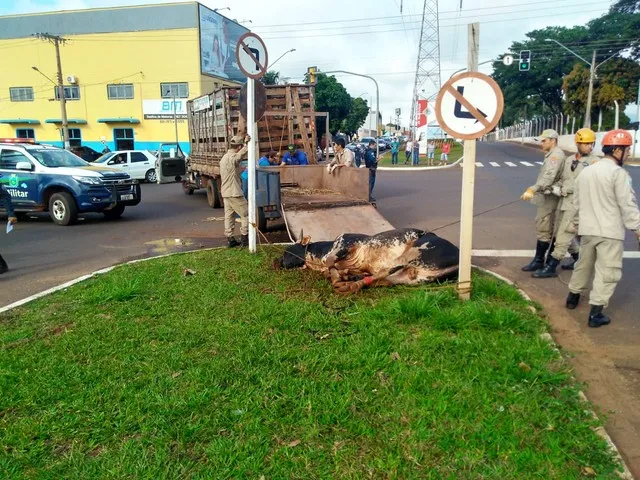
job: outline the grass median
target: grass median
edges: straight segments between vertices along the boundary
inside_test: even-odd
[[[370,289],[352,297],[336,297],[325,279],[309,271],[275,271],[270,267],[279,250],[273,247],[252,256],[242,251],[220,250],[168,257],[120,268],[0,316],[0,476],[7,478],[266,478],[489,478],[493,479],[615,477],[616,466],[603,441],[593,431],[594,421],[578,394],[567,365],[540,336],[547,326],[515,289],[487,276],[475,274],[472,301],[460,303],[453,287]]]

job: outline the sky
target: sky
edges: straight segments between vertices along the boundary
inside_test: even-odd
[[[303,2],[287,0],[202,0],[202,4],[212,9],[230,7],[220,13],[243,24],[264,39],[272,62],[288,49],[297,49],[281,59],[274,68],[291,82],[301,81],[308,66],[317,66],[320,71],[343,70],[372,75],[379,82],[380,106],[384,123],[389,123],[397,107],[401,109],[401,123],[406,126],[409,122],[417,59],[423,0],[327,0]],[[600,0],[538,0],[534,2],[522,0],[439,0],[441,82],[445,82],[455,71],[466,67],[467,49],[467,24],[480,21],[480,63],[509,52],[508,48],[513,41],[524,40],[526,32],[547,26],[567,26],[582,25],[607,11],[612,2]],[[158,4],[167,2],[155,0],[0,0],[0,15],[138,4]],[[342,74],[335,75],[353,97],[360,96],[375,106],[375,86],[371,80]],[[491,65],[480,66],[480,71],[491,74]],[[435,93],[435,88],[425,87],[425,96]],[[635,118],[635,108],[627,108],[627,114]]]

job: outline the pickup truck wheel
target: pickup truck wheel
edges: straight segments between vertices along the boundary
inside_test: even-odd
[[[211,208],[223,208],[223,201],[221,195],[221,181],[219,177],[214,179],[210,178],[207,180],[207,184],[206,188],[207,192],[207,199],[208,203]]]
[[[157,181],[157,177],[156,170],[154,169],[150,169],[145,173],[145,178],[146,182],[151,183],[156,183]]]
[[[190,187],[186,181],[184,181],[182,182],[183,192],[187,195],[193,195],[194,191],[194,188]]]
[[[121,217],[125,210],[125,205],[119,204],[116,205],[116,206],[109,210],[104,211],[103,213],[106,219],[109,220],[113,220],[117,219]]]
[[[264,211],[262,207],[261,207],[257,209],[257,222],[258,228],[262,233],[266,233],[267,225],[267,219],[264,213]]]
[[[49,210],[51,218],[57,225],[66,226],[76,223],[78,210],[74,199],[68,192],[59,192],[52,195],[49,201]]]

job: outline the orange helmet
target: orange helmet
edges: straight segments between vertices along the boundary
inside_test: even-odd
[[[618,146],[627,147],[632,145],[633,141],[632,137],[627,131],[620,129],[616,130],[613,130],[605,134],[605,135],[602,141],[602,146]]]

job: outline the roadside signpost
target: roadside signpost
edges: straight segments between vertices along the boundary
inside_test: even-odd
[[[503,112],[504,102],[502,91],[494,80],[488,76],[477,72],[479,44],[479,23],[469,24],[469,37],[468,72],[460,74],[452,78],[441,88],[436,101],[436,114],[440,127],[453,137],[464,139],[463,179],[461,201],[459,277],[457,287],[459,297],[464,300],[470,299],[471,289],[471,265],[476,149],[476,140],[495,128]]]
[[[512,55],[505,55],[503,58],[503,63],[505,66],[509,66],[512,65],[514,60]]]
[[[240,37],[236,46],[236,60],[241,71],[248,77],[246,95],[247,112],[246,116],[247,132],[250,132],[251,139],[248,150],[248,198],[249,236],[249,251],[255,254],[256,250],[256,170],[256,139],[255,96],[255,80],[264,76],[267,71],[268,63],[268,52],[262,39],[251,31]]]

